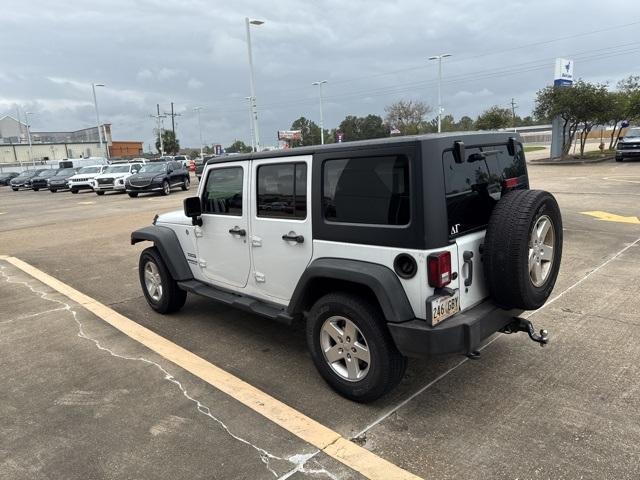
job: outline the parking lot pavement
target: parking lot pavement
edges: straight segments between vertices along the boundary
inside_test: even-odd
[[[542,349],[521,335],[495,336],[476,362],[452,355],[428,361],[412,361],[400,387],[383,399],[366,406],[346,401],[329,390],[316,374],[306,350],[302,328],[287,329],[254,316],[229,309],[202,298],[190,297],[183,311],[171,316],[157,315],[147,307],[137,281],[137,256],[145,245],[129,246],[130,231],[151,222],[153,214],[180,208],[185,192],[175,192],[169,197],[145,197],[134,200],[122,195],[94,196],[0,190],[0,242],[0,254],[15,255],[240,378],[347,437],[360,435],[357,441],[384,458],[425,478],[485,477],[496,478],[638,478],[640,450],[640,382],[637,322],[640,303],[636,292],[640,274],[640,226],[629,223],[606,222],[580,212],[601,211],[627,216],[640,216],[640,163],[606,163],[590,165],[529,167],[532,188],[547,189],[557,196],[563,214],[565,245],[560,275],[554,294],[563,296],[531,317],[537,327],[549,328],[553,343]],[[200,429],[204,438],[224,444],[224,436],[197,414],[190,429]],[[223,456],[193,459],[189,472],[210,472]],[[46,337],[37,337],[30,349],[35,360],[50,348]],[[91,376],[81,371],[73,375],[76,389],[90,391]],[[253,458],[250,452],[240,452],[226,460],[240,469]],[[198,392],[214,402],[231,402],[218,392],[201,385]],[[160,386],[143,381],[136,395],[159,395]],[[157,448],[169,457],[185,453],[172,443]],[[38,374],[29,367],[24,382],[37,384]],[[115,333],[105,338],[110,342],[127,342]],[[139,366],[120,366],[119,377]],[[27,441],[17,442],[26,451],[34,447]],[[336,475],[349,477],[353,472],[339,472],[326,465]],[[230,465],[231,477],[243,476]],[[114,434],[108,423],[104,423],[105,434]],[[72,377],[60,366],[58,376]],[[248,434],[261,435],[261,431],[248,430]],[[87,198],[95,204],[79,204]]]

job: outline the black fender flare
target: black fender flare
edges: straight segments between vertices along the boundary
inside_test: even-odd
[[[399,323],[415,319],[414,312],[398,277],[389,267],[364,261],[335,258],[322,258],[313,261],[305,270],[298,282],[292,296],[288,308],[289,315],[301,315],[307,306],[307,299],[312,292],[308,291],[315,281],[324,279],[344,281],[368,287],[376,296],[387,322]]]
[[[131,244],[133,245],[139,242],[146,241],[153,241],[174,280],[179,281],[191,280],[193,277],[192,273],[178,239],[174,231],[167,227],[152,225],[136,230],[131,233]]]

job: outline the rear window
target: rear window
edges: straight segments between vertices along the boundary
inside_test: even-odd
[[[443,163],[449,232],[450,238],[462,234],[485,228],[495,204],[501,197],[503,180],[510,178],[517,178],[520,189],[528,187],[524,154],[521,146],[516,144],[515,155],[510,156],[506,145],[493,145],[477,147],[467,147],[465,151],[465,161],[459,164],[455,162],[453,151],[449,149],[443,153]]]
[[[409,160],[404,156],[382,156],[380,157],[362,157],[346,159],[327,160],[323,166],[323,209],[325,218],[330,221],[347,223],[381,225],[407,225],[410,219],[409,174]]]

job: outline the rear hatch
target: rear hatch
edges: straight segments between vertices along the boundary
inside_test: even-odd
[[[442,159],[444,175],[449,236],[450,241],[455,243],[457,253],[452,260],[452,267],[459,272],[460,310],[469,309],[487,298],[489,294],[484,277],[481,248],[484,241],[486,228],[495,205],[505,193],[511,189],[529,188],[523,149],[519,143],[515,143],[514,154],[510,154],[507,144],[470,146],[466,147],[462,161],[456,163],[453,150],[444,150]]]

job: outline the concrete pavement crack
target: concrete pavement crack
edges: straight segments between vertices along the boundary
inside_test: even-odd
[[[325,475],[332,480],[339,480],[336,476],[324,468],[316,469],[309,469],[304,466],[309,460],[319,453],[318,451],[307,454],[295,454],[286,458],[275,455],[232,432],[224,422],[212,414],[210,408],[191,396],[184,386],[177,378],[158,363],[143,357],[131,357],[119,354],[101,344],[99,340],[93,338],[85,333],[83,324],[77,317],[77,313],[68,303],[49,297],[49,293],[37,290],[28,282],[11,280],[11,276],[6,274],[4,266],[0,266],[0,272],[7,282],[22,285],[30,289],[32,293],[39,295],[41,299],[59,304],[63,306],[49,311],[69,311],[78,327],[77,336],[93,343],[100,350],[108,353],[114,357],[131,361],[139,361],[155,367],[164,375],[164,380],[168,381],[177,386],[184,397],[195,404],[198,412],[208,417],[215,422],[230,436],[237,441],[255,450],[259,455],[261,461],[275,478],[288,478],[296,472]],[[281,477],[270,465],[271,460],[285,461],[294,464],[294,468],[286,473]]]

